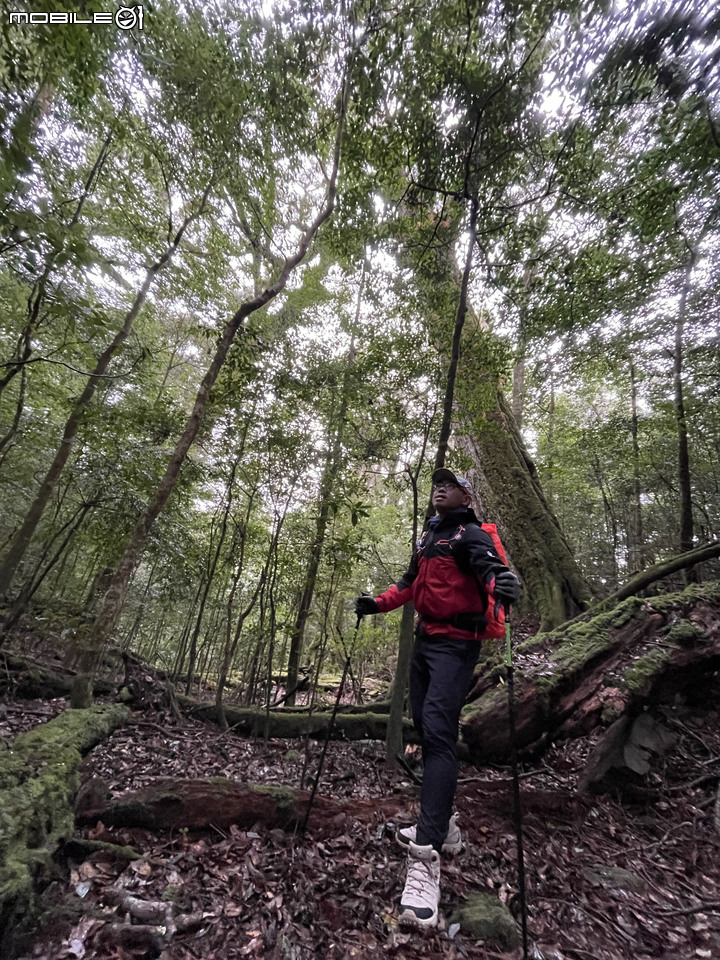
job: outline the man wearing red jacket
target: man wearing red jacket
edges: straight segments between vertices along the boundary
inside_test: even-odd
[[[440,852],[456,852],[462,844],[455,820],[450,818],[457,780],[457,741],[460,712],[469,688],[489,620],[497,619],[500,605],[508,606],[519,597],[519,582],[501,559],[490,536],[483,531],[470,505],[472,490],[468,481],[443,468],[433,472],[432,502],[437,515],[430,519],[416,548],[409,568],[397,584],[376,598],[361,596],[355,602],[357,616],[390,611],[412,600],[419,617],[410,675],[410,698],[413,720],[421,738],[424,770],[421,793],[420,817],[416,826],[398,832],[398,841],[408,848],[407,879],[400,903],[399,922],[405,926],[433,927],[437,924],[440,895]]]

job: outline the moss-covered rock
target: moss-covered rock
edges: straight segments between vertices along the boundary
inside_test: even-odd
[[[464,904],[460,906],[451,919],[451,923],[459,923],[463,932],[472,937],[486,941],[490,941],[511,949],[518,945],[520,939],[515,921],[508,907],[494,894],[482,892],[475,892],[470,894]]]
[[[85,711],[67,710],[54,719],[16,738],[7,753],[0,754],[0,956],[11,956],[14,948],[31,927],[37,906],[37,892],[52,877],[54,869],[53,855],[63,841],[70,837],[74,829],[73,798],[79,786],[79,767],[83,754],[100,742],[127,718],[129,711],[121,705],[95,707]]]

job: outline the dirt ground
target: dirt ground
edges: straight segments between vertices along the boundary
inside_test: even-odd
[[[166,960],[255,957],[289,960],[312,958],[522,958],[522,946],[509,950],[470,937],[453,919],[454,911],[473,890],[494,891],[521,919],[510,771],[462,765],[457,800],[466,850],[443,864],[440,927],[428,934],[404,933],[397,925],[397,904],[404,880],[404,855],[393,839],[395,829],[416,816],[419,790],[406,772],[387,769],[382,743],[330,743],[318,791],[338,799],[397,797],[403,815],[388,823],[379,812],[373,823],[348,820],[347,830],[329,841],[267,828],[162,835],[136,829],[109,829],[98,823],[77,835],[133,847],[141,857],[130,862],[106,851],[66,858],[66,878],[53,884],[45,896],[52,911],[27,956],[47,960],[161,957]],[[653,796],[639,805],[626,805],[610,797],[577,797],[575,787],[593,738],[553,745],[538,762],[522,764],[521,783],[527,889],[528,956],[541,960],[684,960],[720,957],[720,816],[716,800],[720,775],[720,727],[716,703],[690,707],[680,702],[665,711],[665,723],[675,735],[674,746],[660,766],[645,778]],[[166,713],[145,710],[89,754],[84,763],[83,778],[100,777],[114,793],[135,789],[158,777],[223,777],[258,783],[312,787],[322,744],[302,741],[245,741],[193,720],[175,721]],[[65,701],[18,701],[6,696],[0,706],[0,739],[5,745],[18,733],[57,714]],[[420,771],[419,758],[410,750],[407,760]]]

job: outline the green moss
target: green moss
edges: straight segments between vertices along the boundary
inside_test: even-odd
[[[660,614],[670,614],[688,604],[702,600],[714,602],[720,601],[720,583],[713,582],[699,585],[692,585],[682,592],[649,599],[630,597],[608,611],[599,613],[591,619],[570,623],[561,632],[538,634],[518,647],[518,652],[534,652],[536,648],[543,645],[553,649],[547,661],[549,673],[537,677],[535,681],[540,695],[548,699],[560,680],[566,680],[579,671],[589,662],[612,648],[615,642],[615,633],[633,620],[644,616],[644,609],[649,605]],[[659,668],[667,655],[659,651],[638,661],[625,677],[625,683],[632,691],[639,690],[651,670]],[[666,639],[675,643],[689,643],[706,638],[704,631],[685,620],[675,622],[666,635]]]
[[[476,892],[469,895],[466,902],[458,909],[451,919],[451,923],[459,923],[463,932],[474,938],[496,942],[510,949],[514,948],[520,941],[515,921],[507,906],[501,902],[495,894]]]
[[[492,713],[496,707],[498,700],[502,699],[503,703],[508,698],[504,688],[496,688],[487,692],[478,700],[466,705],[462,708],[461,715],[463,721],[476,717]]]
[[[670,657],[670,651],[664,648],[658,648],[653,650],[648,654],[635,660],[632,665],[625,673],[622,679],[622,683],[632,694],[642,694],[647,684],[663,667]]]
[[[0,755],[0,954],[11,953],[10,945],[25,928],[36,907],[36,889],[50,879],[54,870],[53,855],[60,844],[72,834],[74,827],[72,801],[79,785],[79,767],[83,754],[103,739],[128,716],[128,708],[118,705],[91,708],[84,711],[66,710],[55,719],[16,738],[7,753]]]
[[[283,785],[256,785],[252,788],[259,793],[269,795],[275,802],[279,812],[290,814],[295,813],[295,792],[291,787]]]
[[[670,627],[665,636],[666,641],[680,645],[690,645],[702,640],[707,640],[708,638],[706,631],[687,620],[683,619],[675,622]]]

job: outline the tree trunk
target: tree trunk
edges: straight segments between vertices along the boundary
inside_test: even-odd
[[[197,642],[200,632],[206,604],[210,590],[212,586],[220,555],[227,531],[228,519],[232,508],[233,498],[233,487],[237,468],[244,449],[245,439],[247,433],[246,429],[238,456],[234,458],[226,489],[226,499],[223,511],[219,538],[213,555],[207,570],[207,576],[200,602],[198,614],[190,643],[189,660],[185,693],[189,696],[194,676],[197,652]]]
[[[689,449],[683,382],[683,336],[687,302],[691,281],[691,276],[695,261],[695,253],[691,251],[686,267],[675,329],[675,340],[673,372],[675,407],[678,439],[678,481],[680,501],[679,506],[680,534],[680,552],[686,552],[692,549],[694,540]]]
[[[642,513],[642,494],[638,421],[638,395],[636,369],[634,364],[631,360],[630,367],[631,395],[631,427],[633,458],[633,493],[631,531],[631,536],[629,546],[629,564],[631,571],[638,571],[643,569],[645,561],[644,539]]]
[[[518,431],[522,431],[522,425],[524,406],[524,390],[525,368],[525,359],[517,361],[513,367],[513,378],[512,411]]]
[[[467,296],[472,263],[476,240],[476,230],[479,204],[477,198],[473,197],[471,201],[469,229],[470,235],[467,253],[460,285],[458,304],[453,334],[450,362],[448,368],[443,406],[443,412],[434,469],[444,468],[452,425],[455,400],[455,385],[460,357],[462,337],[468,306]],[[432,516],[434,512],[431,502],[428,507],[428,517]]]
[[[353,334],[342,382],[340,403],[336,419],[335,436],[328,450],[319,491],[319,508],[314,539],[310,551],[303,590],[290,641],[290,650],[288,662],[288,706],[294,706],[305,631],[315,590],[315,586],[323,550],[332,493],[339,475],[346,417],[349,399],[350,379],[355,357],[355,343]],[[358,311],[364,282],[367,263],[364,261],[358,297]]]
[[[327,735],[331,713],[324,711],[311,713],[300,710],[296,712],[281,709],[268,712],[264,709],[241,708],[225,705],[224,711],[228,725],[240,736],[264,737],[267,723],[268,736],[274,738],[298,738],[308,736],[312,739],[323,740]],[[365,739],[385,740],[388,721],[388,713],[372,713],[372,705],[368,705],[368,710],[361,713],[337,712],[331,738],[352,740]],[[180,703],[186,713],[211,722],[217,722],[217,711],[215,703],[201,703],[181,696]],[[403,733],[406,742],[417,742],[418,738],[410,721],[404,720]]]
[[[282,292],[294,270],[304,259],[321,226],[332,214],[335,206],[338,174],[345,119],[351,88],[351,60],[346,69],[340,101],[339,117],[331,170],[324,202],[314,221],[305,232],[294,254],[286,259],[275,282],[255,297],[243,304],[225,326],[212,361],[202,380],[191,414],[170,458],[166,471],[154,495],[141,514],[113,579],[94,627],[90,652],[83,665],[83,671],[73,689],[72,705],[86,708],[91,702],[91,680],[97,658],[115,627],[124,606],[131,576],[140,558],[149,532],[173,491],[182,466],[196,437],[206,410],[210,394],[240,327],[249,316],[266,306]]]
[[[104,739],[130,715],[126,707],[115,704],[96,708],[82,713],[66,710],[54,719],[16,738],[11,749],[0,753],[0,822],[3,826],[0,842],[0,956],[13,956],[11,949],[28,930],[40,905],[39,892],[58,867],[52,858],[59,846],[73,834],[73,816],[70,803],[80,784],[79,766],[83,755]]]
[[[498,404],[478,423],[465,425],[463,433],[457,435],[457,444],[471,459],[473,466],[469,473],[486,511],[499,525],[501,536],[530,600],[541,616],[541,630],[551,629],[585,609],[592,598],[589,587],[578,566],[558,522],[543,493],[533,461],[527,452],[502,394],[498,393]]]
[[[397,766],[397,757],[403,748],[403,722],[414,640],[414,605],[409,601],[403,609],[399,637],[398,654],[392,688],[386,740],[386,759],[391,766]],[[423,441],[423,445],[415,470],[407,469],[413,492],[413,513],[412,550],[414,551],[418,536],[418,511],[419,505],[418,478],[424,462],[430,427],[428,422]]]

